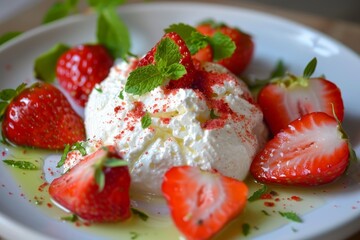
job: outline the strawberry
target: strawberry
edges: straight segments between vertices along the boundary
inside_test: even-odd
[[[230,221],[240,214],[245,206],[247,199],[248,188],[243,182],[227,177],[215,172],[209,172],[203,171],[196,167],[186,166],[181,166],[177,167],[173,167],[165,173],[162,185],[162,192],[167,201],[174,222],[178,229],[185,235],[187,239],[208,239],[220,230]]]
[[[74,99],[80,106],[85,106],[88,96],[96,84],[104,80],[107,76],[114,62],[113,58],[104,46],[99,44],[95,45],[80,45],[70,49],[61,55],[57,62],[56,69],[56,76],[60,84]]]
[[[260,92],[258,96],[258,102],[264,114],[264,117],[273,134],[275,134],[288,125],[292,121],[310,112],[324,112],[332,116],[333,114],[333,106],[336,115],[341,122],[344,116],[344,107],[340,89],[335,84],[328,80],[323,78],[310,78],[311,75],[316,66],[316,59],[312,60],[304,70],[304,76],[300,77],[296,77],[292,75],[288,75],[282,78],[273,80],[270,84],[266,85]],[[313,68],[309,68],[312,64]]]
[[[305,115],[291,123],[266,144],[263,150],[257,154],[251,165],[250,171],[256,180],[266,183],[274,183],[286,185],[291,185],[310,186],[324,184],[332,182],[344,173],[349,163],[349,158],[350,154],[348,142],[343,132],[339,130],[339,122],[334,118],[322,112],[314,112]]]
[[[244,71],[251,61],[253,56],[254,50],[254,43],[251,36],[243,32],[236,28],[221,23],[217,23],[213,21],[209,21],[200,24],[195,28],[202,34],[208,36],[214,36],[215,32],[220,32],[230,37],[235,44],[236,48],[233,54],[229,57],[222,59],[217,62],[225,67],[236,75],[240,74]],[[213,54],[210,48],[206,47],[199,50],[193,57],[194,58],[200,61],[214,61]]]
[[[3,90],[2,93],[8,92],[12,94],[7,99],[9,102],[2,116],[2,133],[9,141],[17,145],[49,149],[63,149],[66,144],[72,144],[78,141],[85,139],[85,130],[82,118],[74,111],[66,98],[57,88],[50,84],[42,82],[37,82],[26,89],[25,84],[19,86],[16,90],[8,89]]]
[[[189,50],[184,41],[178,34],[174,32],[170,32],[165,34],[161,39],[167,38],[171,39],[178,46],[181,56],[179,63],[183,65],[186,70],[186,74],[177,80],[172,80],[165,86],[169,89],[184,88],[190,88],[196,74],[195,68]],[[141,58],[138,64],[138,67],[146,66],[150,64],[154,64],[155,60],[154,56],[158,45],[161,40],[142,58]]]
[[[130,199],[129,195],[130,177],[126,164],[116,152],[112,146],[101,148],[89,155],[87,155],[76,165],[70,170],[60,177],[55,179],[49,186],[49,192],[53,200],[68,210],[87,221],[94,222],[111,222],[123,220],[129,218],[131,214],[130,209]]]

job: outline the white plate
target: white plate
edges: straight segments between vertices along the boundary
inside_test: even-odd
[[[315,75],[326,74],[327,78],[335,82],[342,90],[346,111],[344,123],[345,128],[349,133],[353,146],[360,156],[360,110],[358,106],[360,99],[360,82],[357,78],[360,74],[360,57],[341,44],[326,36],[316,31],[287,20],[259,12],[239,8],[205,4],[177,3],[155,3],[151,4],[128,5],[121,8],[120,13],[131,31],[133,46],[132,52],[140,54],[144,53],[161,37],[163,29],[172,23],[183,22],[193,24],[208,18],[213,18],[238,27],[251,34],[255,40],[256,48],[255,57],[247,73],[260,77],[267,76],[278,60],[282,58],[292,72],[301,74],[304,66],[312,57],[317,57],[318,65]],[[32,68],[34,58],[58,42],[64,42],[74,44],[93,41],[95,37],[95,16],[75,16],[58,22],[29,31],[13,41],[6,44],[0,48],[0,89],[16,86],[24,81],[33,81],[33,72]],[[256,239],[288,239],[292,238],[303,239],[311,238],[322,239],[337,239],[346,237],[360,229],[360,185],[358,179],[358,173],[352,169],[357,168],[357,163],[349,170],[349,176],[345,177],[346,186],[342,188],[331,189],[322,194],[325,200],[325,205],[303,216],[305,222],[296,226],[298,231],[294,234],[289,224],[264,235],[256,237]],[[46,215],[35,206],[27,201],[20,195],[21,190],[5,166],[0,163],[0,235],[12,239],[47,239],[52,238],[75,239],[94,239],[91,235],[80,228],[75,228],[69,224],[65,224]]]

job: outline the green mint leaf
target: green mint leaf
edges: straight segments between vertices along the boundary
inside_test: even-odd
[[[265,215],[268,216],[270,216],[270,214],[265,210],[260,211]]]
[[[68,152],[69,154],[70,149],[70,145],[68,144],[66,144],[62,155],[60,161],[58,162],[56,167],[59,168],[64,165]]]
[[[164,77],[155,65],[149,65],[137,68],[131,72],[126,83],[125,88],[125,92],[130,93],[136,95],[142,95],[145,93],[149,92],[155,88],[162,85],[164,81]]]
[[[148,128],[151,124],[152,122],[150,114],[147,112],[141,119],[141,124],[143,129],[144,129]]]
[[[212,48],[213,52],[213,57],[214,61],[218,61],[225,58],[230,57],[234,52],[236,48],[236,44],[232,41],[230,37],[220,32],[216,32],[210,39],[209,42]]]
[[[304,70],[303,75],[304,78],[310,78],[312,74],[313,74],[316,68],[317,63],[317,59],[315,58],[313,58],[307,65]]]
[[[9,160],[7,159],[2,161],[5,163],[6,163],[6,164],[16,168],[27,170],[36,170],[39,168],[34,164],[33,163],[26,161],[21,161]]]
[[[163,74],[167,79],[176,80],[180,79],[183,76],[187,73],[185,66],[179,63],[174,63],[166,68],[164,73]]]
[[[172,40],[169,38],[163,38],[158,45],[154,56],[157,67],[161,69],[165,69],[169,66],[175,63],[179,63],[180,59],[181,61],[181,56],[178,45]]]
[[[148,221],[146,220],[150,217],[148,215],[141,211],[137,209],[133,208],[131,208],[131,210],[133,214],[138,216],[141,220],[146,221]]]
[[[176,32],[185,42],[189,50],[192,55],[199,51],[202,48],[206,47],[208,44],[208,37],[205,36],[200,33],[193,27],[189,25],[182,23],[178,23],[180,24],[173,24],[164,30],[167,33],[172,32]]]
[[[130,39],[130,35],[126,25],[119,16],[114,8],[106,8],[99,12],[97,22],[97,31],[96,35],[97,37],[97,41],[105,46],[110,52],[114,58],[121,58],[125,59],[128,52],[129,52],[131,45]]]
[[[128,162],[117,158],[110,158],[106,159],[106,160],[104,164],[104,166],[109,167],[118,167],[127,166],[128,164]]]
[[[242,232],[244,236],[248,236],[250,233],[250,225],[247,223],[243,223],[242,226]]]
[[[4,44],[4,43],[9,41],[14,38],[20,35],[21,33],[22,35],[22,32],[16,31],[14,32],[8,32],[1,36],[0,37],[0,45]]]
[[[121,90],[118,97],[122,100],[124,100],[124,98],[123,94],[124,90]]]
[[[302,223],[303,221],[296,213],[292,212],[283,212],[279,211],[279,213],[281,216],[286,218],[292,221]]]
[[[249,202],[252,202],[261,198],[262,195],[268,191],[268,187],[265,185],[263,185],[262,188],[259,189],[252,194],[248,199]]]
[[[68,45],[62,44],[60,43],[51,48],[50,50],[37,57],[34,64],[34,70],[35,78],[36,78],[45,82],[51,83],[54,82],[55,78],[55,73],[57,61],[61,55],[69,49]]]
[[[101,87],[95,87],[95,90],[99,92],[99,93],[103,93],[103,91]]]
[[[42,22],[45,24],[51,22],[64,18],[68,16],[76,11],[76,7],[78,2],[78,0],[66,0],[62,2],[57,2],[52,5],[45,15]]]
[[[211,109],[210,112],[210,118],[213,119],[218,119],[219,117],[220,116],[216,115],[214,109]]]
[[[73,215],[61,217],[61,220],[71,222],[75,222],[79,220],[78,216],[75,214],[71,214]]]
[[[99,166],[95,166],[95,181],[98,186],[98,192],[100,192],[104,189],[105,185],[105,173],[104,173],[102,168],[102,164],[97,165]]]
[[[107,8],[115,8],[120,5],[124,4],[127,1],[123,0],[87,0],[89,6],[94,8],[98,11],[100,11]]]

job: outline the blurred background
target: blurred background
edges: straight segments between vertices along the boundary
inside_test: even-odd
[[[201,0],[191,1],[187,0],[187,2],[196,2],[213,3],[248,8],[268,13],[289,19],[303,24],[316,29],[332,37],[348,46],[360,54],[360,0],[259,0]],[[25,31],[40,25],[45,13],[55,3],[63,0],[0,0],[0,35],[10,31]],[[185,2],[178,0],[123,0],[128,3],[151,2],[167,1],[172,2],[176,1]],[[86,12],[86,0],[80,0],[79,12]]]

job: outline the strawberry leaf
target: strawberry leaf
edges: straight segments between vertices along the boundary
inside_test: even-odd
[[[121,58],[125,59],[130,49],[131,44],[130,41],[130,35],[126,25],[118,15],[115,8],[106,8],[101,10],[98,14],[97,25],[97,31],[96,35],[97,37],[97,41],[107,47],[110,52],[114,58]]]
[[[8,32],[1,36],[0,37],[0,45],[4,44],[4,43],[9,41],[14,38],[20,35],[23,32],[15,31],[13,32]]]
[[[71,222],[75,222],[79,220],[78,216],[76,214],[72,214],[69,216],[65,216],[60,218],[61,220]]]
[[[214,61],[217,61],[231,56],[235,50],[236,46],[234,42],[232,41],[230,37],[220,32],[216,32],[213,36],[209,41],[211,46],[213,50],[213,55]]]
[[[34,65],[34,70],[35,78],[36,78],[45,82],[52,83],[54,82],[55,78],[55,72],[57,61],[61,55],[69,49],[70,48],[66,45],[61,43],[54,46],[48,51],[36,58]]]
[[[104,189],[105,185],[105,173],[104,173],[102,168],[102,164],[97,165],[99,166],[95,166],[95,181],[98,186],[98,192],[100,192]]]
[[[303,75],[304,78],[310,78],[312,74],[313,74],[316,68],[317,63],[317,59],[315,58],[313,58],[307,65],[304,70]]]
[[[148,128],[151,124],[152,122],[150,114],[148,112],[142,117],[141,122],[142,128],[144,129]]]
[[[127,166],[128,164],[129,163],[125,161],[118,158],[110,158],[106,159],[106,160],[104,165],[107,167],[118,167]]]
[[[54,3],[44,16],[43,21],[44,24],[55,21],[68,16],[76,11],[76,7],[78,3],[78,0],[66,0],[62,2],[58,2]]]

